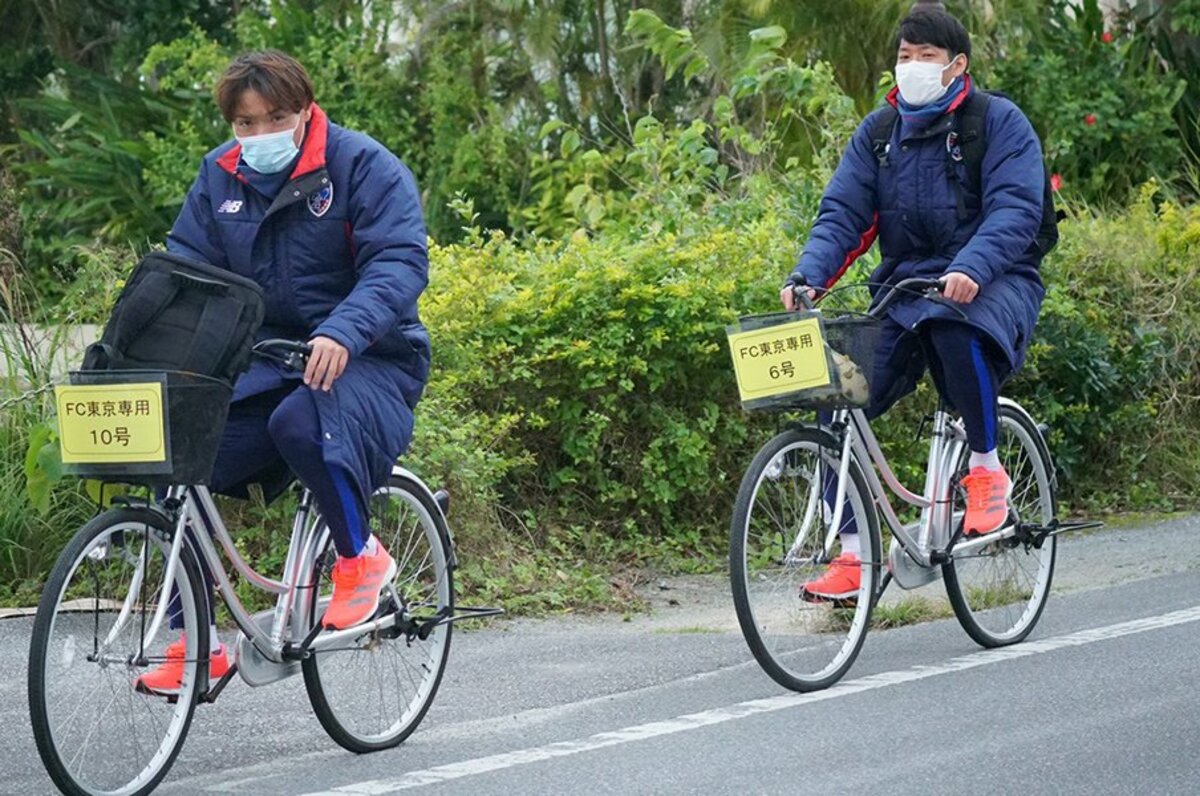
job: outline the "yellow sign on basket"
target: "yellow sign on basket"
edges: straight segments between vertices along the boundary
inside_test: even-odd
[[[818,318],[810,317],[801,320],[760,329],[729,334],[728,338],[742,402],[768,398],[801,390],[826,386],[832,383],[821,330]]]
[[[166,461],[165,428],[163,402],[163,385],[157,382],[58,386],[55,390],[58,411],[60,444],[64,464],[100,464],[157,463]]]

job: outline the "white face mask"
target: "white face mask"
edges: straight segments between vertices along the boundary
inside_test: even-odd
[[[957,57],[944,66],[926,61],[913,61],[897,64],[895,75],[901,98],[910,106],[919,107],[935,102],[945,95],[950,87],[942,82],[943,75],[955,62]]]
[[[304,122],[302,114],[297,128],[252,136],[238,136],[237,140],[242,146],[242,158],[249,167],[262,174],[274,174],[284,169],[295,157],[300,152],[294,140],[295,132]]]

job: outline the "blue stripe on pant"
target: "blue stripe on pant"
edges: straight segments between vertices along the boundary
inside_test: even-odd
[[[352,476],[341,469],[327,465],[323,457],[321,428],[316,406],[308,387],[296,385],[250,397],[232,405],[214,468],[211,486],[212,492],[221,493],[236,489],[245,483],[278,481],[280,475],[294,474],[313,493],[318,507],[328,526],[339,555],[350,558],[359,554],[369,537],[367,511],[351,481]],[[177,597],[173,595],[170,611],[172,627],[180,627]],[[213,577],[202,564],[211,595]],[[210,596],[210,617],[213,610],[213,601]]]

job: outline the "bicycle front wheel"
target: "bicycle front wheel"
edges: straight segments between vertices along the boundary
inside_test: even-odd
[[[436,695],[447,661],[452,627],[449,623],[433,625],[425,637],[395,629],[365,633],[338,648],[317,652],[302,662],[304,680],[312,706],[325,731],[341,746],[359,754],[398,746],[419,725]],[[397,561],[397,574],[381,597],[379,615],[394,611],[418,623],[451,613],[454,604],[449,531],[441,511],[422,487],[408,478],[395,476],[372,496],[370,519],[372,532]],[[317,621],[332,590],[331,576],[336,553],[329,542],[318,560],[312,616]]]
[[[959,622],[971,638],[984,647],[997,647],[1016,643],[1028,636],[1043,612],[1050,588],[1056,557],[1056,536],[1043,539],[1040,547],[1015,537],[1001,540],[961,556],[955,555],[942,569],[949,599]],[[1056,515],[1053,468],[1044,440],[1031,418],[1020,408],[1006,404],[1001,406],[997,449],[1002,463],[1013,483],[1009,521],[1047,527]],[[965,477],[969,466],[965,450],[958,474]],[[960,493],[956,512],[966,510]]]
[[[162,518],[152,510],[123,508],[102,513],[80,529],[60,556],[43,591],[34,624],[28,668],[28,693],[31,719],[37,748],[48,773],[62,792],[76,796],[139,796],[150,793],[166,774],[186,738],[202,676],[206,676],[207,658],[202,661],[197,651],[207,648],[207,622],[200,621],[205,605],[201,590],[193,586],[203,581],[187,547],[183,549],[171,583],[165,582],[171,532]],[[181,632],[166,627],[171,614],[182,620],[185,648],[179,692],[169,697],[138,690],[137,679],[150,667],[165,663],[165,647]],[[157,608],[168,602],[161,626],[154,638],[149,635]]]
[[[852,666],[865,638],[876,592],[881,555],[877,516],[862,474],[856,463],[851,463],[842,516],[837,529],[831,528],[840,450],[831,437],[815,428],[785,431],[767,443],[754,458],[740,485],[731,526],[730,561],[731,584],[738,620],[751,651],[767,674],[784,687],[798,691],[820,690],[834,683]],[[812,602],[802,598],[801,587],[824,574],[830,561],[840,552],[841,531],[857,530],[860,549],[860,584],[856,592],[836,602]]]

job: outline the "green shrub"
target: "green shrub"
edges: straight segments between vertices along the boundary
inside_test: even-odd
[[[770,310],[794,246],[780,216],[766,213],[756,222],[734,229],[692,218],[687,235],[628,240],[616,235],[523,247],[502,236],[433,250],[433,286],[423,312],[434,334],[436,363],[431,392],[459,397],[473,423],[503,417],[507,433],[497,439],[510,465],[496,483],[505,518],[536,516],[536,544],[589,528],[636,546],[640,539],[664,544],[699,533],[696,544],[707,552],[719,548],[741,469],[774,428],[775,419],[744,414],[738,407],[722,327],[740,313]],[[1075,219],[1064,224],[1064,244],[1044,266],[1049,292],[1028,366],[1008,390],[1051,426],[1051,444],[1062,472],[1064,509],[1187,506],[1200,468],[1193,453],[1200,447],[1199,376],[1192,352],[1200,345],[1200,288],[1195,257],[1200,241],[1200,211],[1167,204],[1155,209],[1150,189],[1140,203],[1121,217]],[[917,422],[932,398],[927,387],[878,424],[900,473],[916,486],[923,466],[924,445],[911,439]],[[464,535],[496,532],[467,522]],[[418,449],[430,440],[419,421]]]
[[[464,558],[463,592],[492,599],[508,591],[525,611],[615,600],[605,574],[631,561],[658,560],[683,568],[718,566],[737,482],[753,451],[775,431],[780,418],[746,414],[738,407],[723,330],[739,314],[770,311],[795,249],[794,216],[779,207],[743,198],[742,223],[732,227],[706,212],[675,220],[682,233],[647,236],[617,231],[563,241],[520,244],[505,235],[470,232],[463,243],[432,247],[432,280],[422,310],[434,338],[435,366],[425,399],[418,408],[417,435],[405,462],[435,486],[448,485],[454,496],[453,526]],[[1200,343],[1200,210],[1158,201],[1152,185],[1126,214],[1108,217],[1079,216],[1064,223],[1062,245],[1043,267],[1049,291],[1026,369],[1007,390],[1051,426],[1051,444],[1062,473],[1063,510],[1194,506],[1194,484],[1200,476],[1200,374],[1194,354]],[[79,517],[80,494],[62,485],[49,515],[37,515],[19,493],[0,501],[19,521],[9,520],[4,543],[19,554],[6,570],[17,580],[36,580],[49,564],[41,544],[54,545]],[[932,398],[928,386],[877,424],[891,457],[905,481],[918,485],[924,448],[912,434]],[[240,540],[250,555],[269,563],[282,560],[286,510],[246,505],[236,514]],[[5,413],[6,472],[19,471],[36,412]]]
[[[1200,346],[1200,207],[1184,208],[1167,201],[1156,208],[1156,187],[1149,184],[1131,210],[1115,216],[1078,218],[1064,226],[1063,242],[1043,268],[1049,291],[1026,368],[1013,385],[1013,394],[1030,403],[1052,429],[1052,447],[1065,477],[1068,498],[1099,506],[1151,508],[1166,504],[1194,505],[1200,466],[1200,366],[1195,354]]]

